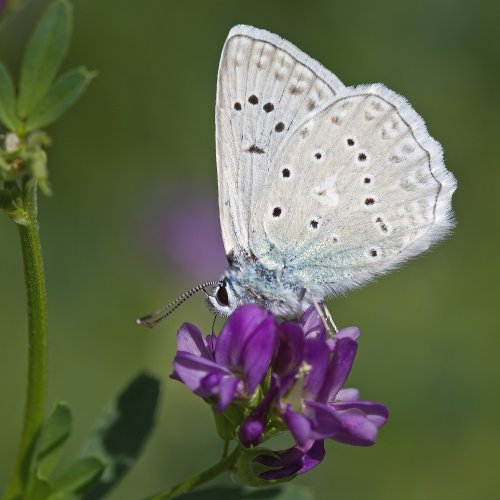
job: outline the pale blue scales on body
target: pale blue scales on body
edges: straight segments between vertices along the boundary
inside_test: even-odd
[[[194,293],[210,285],[217,285],[212,293],[207,293],[209,305],[218,314],[227,315],[244,303],[257,303],[280,315],[294,315],[333,296],[359,286],[415,257],[443,238],[453,227],[451,198],[456,186],[455,178],[444,166],[441,147],[428,133],[424,122],[405,99],[380,84],[347,87],[326,68],[277,35],[250,26],[238,25],[230,31],[223,49],[219,68],[216,104],[216,142],[220,219],[223,239],[229,266],[218,281],[197,286],[160,310],[139,320],[147,326],[154,326]]]
[[[330,72],[288,42],[271,33],[248,26],[236,26],[230,31],[222,53],[219,71],[216,110],[218,180],[221,225],[224,243],[230,265],[209,301],[218,314],[228,314],[241,304],[251,302],[262,304],[277,314],[289,315],[300,312],[313,303],[360,285],[384,273],[426,250],[448,233],[452,226],[451,197],[457,185],[453,176],[444,166],[441,147],[427,132],[424,122],[405,99],[380,84],[346,87]]]

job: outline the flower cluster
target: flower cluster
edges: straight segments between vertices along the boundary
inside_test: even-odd
[[[359,391],[351,388],[343,388],[356,355],[359,330],[354,327],[344,328],[330,338],[314,306],[307,310],[298,322],[290,321],[279,322],[270,312],[256,305],[244,305],[230,316],[218,337],[212,334],[205,337],[195,325],[184,323],[177,333],[177,349],[172,377],[186,384],[189,389],[213,405],[219,433],[224,440],[237,439],[244,448],[253,448],[279,432],[289,430],[296,443],[292,448],[278,451],[263,450],[262,454],[252,453],[252,461],[261,465],[259,476],[261,480],[280,480],[306,472],[320,463],[325,456],[324,439],[330,439],[351,445],[366,446],[374,444],[378,430],[388,419],[388,409],[380,403],[359,400]]]

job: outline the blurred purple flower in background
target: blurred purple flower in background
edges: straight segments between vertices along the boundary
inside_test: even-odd
[[[0,0],[0,15],[2,14],[7,4],[7,0]]]
[[[149,194],[149,204],[141,210],[137,221],[138,233],[142,236],[138,242],[141,251],[158,263],[158,267],[162,268],[170,275],[174,272],[180,277],[199,282],[216,279],[227,266],[220,228],[216,195],[188,182],[172,184],[168,189],[163,189],[164,183],[159,183],[163,188],[151,187]]]
[[[256,305],[244,305],[229,317],[218,338],[213,335],[205,336],[193,325],[186,323],[178,330],[177,349],[172,377],[184,383],[195,393],[213,405],[215,411],[223,416],[230,410],[227,421],[231,428],[230,436],[235,436],[243,447],[252,448],[276,434],[288,429],[297,443],[291,448],[274,452],[264,451],[255,455],[253,462],[269,467],[259,473],[260,479],[283,479],[295,474],[302,474],[319,464],[324,456],[324,439],[331,439],[350,445],[365,446],[374,445],[379,428],[388,420],[388,410],[383,404],[370,401],[360,401],[357,389],[343,388],[351,369],[357,351],[358,327],[344,328],[330,338],[315,308],[308,309],[298,322],[292,321],[278,322],[270,312]]]

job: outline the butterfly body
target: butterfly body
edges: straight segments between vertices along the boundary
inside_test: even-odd
[[[347,87],[333,74],[288,42],[273,34],[247,26],[237,26],[230,31],[221,57],[216,104],[217,158],[221,227],[229,266],[208,301],[214,310],[226,316],[243,303],[259,303],[277,314],[288,316],[305,310],[310,304],[359,286],[396,267],[426,250],[449,232],[452,227],[451,197],[456,185],[454,177],[444,166],[441,146],[429,135],[422,119],[403,98],[380,84]]]
[[[220,278],[216,293],[208,298],[211,309],[220,314],[226,314],[225,310],[231,311],[241,305],[248,303],[255,303],[267,308],[276,315],[285,316],[290,316],[299,311],[304,311],[313,301],[320,302],[325,297],[322,288],[310,283],[307,289],[305,283],[298,282],[294,277],[293,267],[287,268],[286,263],[278,264],[271,269],[263,266],[250,257],[245,257],[233,261],[231,265]]]

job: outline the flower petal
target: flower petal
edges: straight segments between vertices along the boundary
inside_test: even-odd
[[[230,405],[234,398],[235,398],[240,380],[233,377],[227,376],[222,379],[219,388],[218,401],[215,406],[215,410],[219,412],[223,412]]]
[[[224,326],[218,339],[216,351],[216,362],[230,368],[240,368],[243,364],[245,341],[250,334],[271,314],[257,305],[249,304],[240,307],[231,315]]]
[[[276,348],[277,328],[275,318],[270,314],[269,317],[263,320],[250,336],[246,339],[243,363],[243,367],[246,381],[247,390],[250,395],[264,378],[268,370]]]
[[[298,322],[287,321],[279,324],[278,335],[278,345],[273,362],[273,371],[279,375],[282,376],[292,373],[298,369],[304,358],[304,346],[305,342],[304,331],[302,327]]]
[[[217,343],[217,337],[215,334],[211,334],[206,337],[207,348],[209,352],[211,359],[215,359],[215,350]]]
[[[306,309],[302,315],[299,320],[300,323],[303,327],[305,331],[307,331],[321,324],[321,320],[313,304]]]
[[[246,420],[240,427],[238,433],[239,439],[244,447],[256,446],[260,441],[262,437],[265,427],[264,422],[254,419]]]
[[[266,425],[267,416],[270,408],[279,391],[278,375],[273,374],[271,378],[271,384],[265,396],[259,405],[255,408],[241,425],[239,431],[239,437],[240,441],[245,447],[256,446],[260,441]]]
[[[334,398],[345,382],[351,370],[357,350],[357,343],[349,337],[337,339],[333,352],[333,355],[325,382],[316,400],[324,403]]]
[[[230,375],[229,371],[210,360],[185,352],[179,352],[175,357],[173,362],[174,372],[180,381],[187,385],[189,389],[202,397],[208,397],[214,394],[213,390],[208,390],[202,386],[202,380],[209,374],[215,374]]]
[[[369,446],[374,444],[377,436],[378,428],[376,424],[371,421],[367,416],[361,413],[342,413],[341,417],[342,423],[342,429],[337,432],[333,437],[334,440],[347,444],[361,446]]]
[[[313,445],[305,452],[303,460],[303,467],[296,474],[302,474],[307,472],[321,463],[325,455],[324,440],[318,440],[313,442]]]
[[[177,333],[177,352],[181,351],[186,352],[209,359],[211,358],[207,346],[206,339],[199,329],[194,325],[190,323],[183,323]]]
[[[208,393],[210,394],[214,394],[218,392],[218,388],[223,376],[225,376],[220,373],[211,372],[206,375],[200,382],[200,387]]]
[[[337,432],[342,429],[342,421],[335,410],[331,407],[325,404],[309,401],[305,401],[306,409],[306,414],[312,423],[310,438],[316,440],[318,439],[331,438],[336,435]]]
[[[302,326],[304,331],[307,338],[319,338],[322,340],[326,340],[326,330],[322,320],[313,304],[304,312],[299,321]],[[320,303],[320,307],[322,306]]]
[[[336,402],[331,405],[334,409],[340,412],[348,411],[356,411],[361,412],[373,423],[378,427],[382,426],[387,422],[389,415],[389,411],[387,407],[381,403],[368,401],[356,401],[354,402]]]
[[[267,471],[260,474],[261,478],[268,480],[287,478],[295,474],[303,474],[315,467],[322,461],[325,455],[324,441],[320,440],[316,441],[308,441],[305,446],[297,445],[288,449],[274,452],[280,457],[276,458],[271,456],[265,455],[258,456],[254,461],[270,467],[274,467],[277,469]]]
[[[330,352],[325,342],[318,339],[307,339],[305,346],[304,360],[309,368],[309,371],[305,377],[304,382],[303,398],[309,400],[316,400],[321,391],[327,377],[330,360]]]
[[[351,327],[347,327],[343,328],[336,333],[335,337],[339,339],[344,338],[350,338],[355,341],[356,340],[360,337],[360,331],[358,327],[352,326]]]
[[[342,402],[347,402],[358,401],[360,396],[359,390],[355,388],[344,388],[339,390],[336,396],[335,401]]]
[[[310,438],[312,425],[310,420],[304,415],[292,409],[291,405],[287,405],[287,407],[283,415],[283,420],[286,425],[294,437],[296,441],[299,445],[304,445]]]

